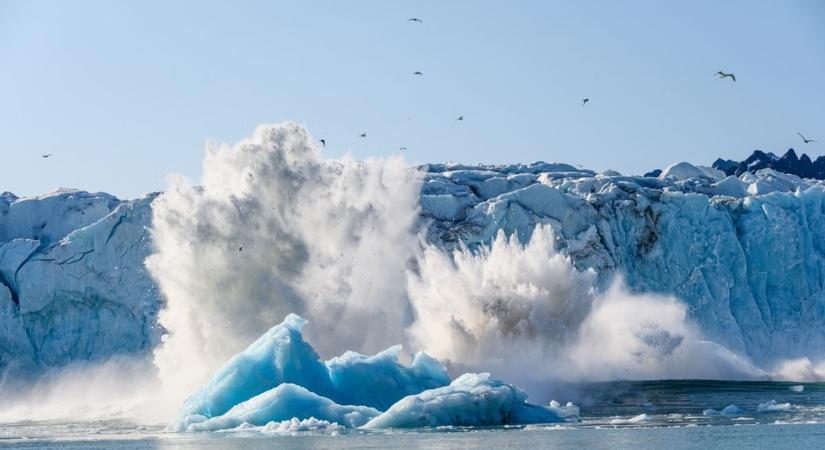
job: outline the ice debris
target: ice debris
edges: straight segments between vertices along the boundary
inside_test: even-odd
[[[281,324],[275,326],[224,365],[205,386],[187,400],[170,428],[177,432],[212,431],[253,427],[290,430],[293,426],[300,429],[304,421],[313,420],[349,428],[390,428],[548,423],[578,420],[579,409],[570,403],[563,407],[555,401],[546,406],[527,403],[527,394],[515,386],[491,378],[489,374],[464,374],[451,382],[444,365],[423,353],[418,353],[408,367],[399,362],[400,347],[396,346],[370,357],[352,351],[324,362],[303,338],[301,331],[307,321],[291,313]]]
[[[757,408],[757,413],[765,413],[786,412],[792,410],[792,405],[789,403],[779,403],[775,400],[771,400],[771,401],[760,403]]]

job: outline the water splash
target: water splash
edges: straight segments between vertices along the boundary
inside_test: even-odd
[[[313,322],[311,340],[323,355],[339,354],[343,348],[371,352],[385,348],[387,342],[405,343],[404,328],[411,319],[405,293],[404,273],[419,244],[414,228],[417,217],[421,175],[400,158],[357,160],[346,157],[340,160],[323,160],[315,140],[301,127],[293,123],[259,127],[251,138],[233,146],[213,146],[206,152],[203,183],[197,187],[179,178],[155,201],[152,234],[157,251],[145,262],[168,301],[158,320],[170,333],[154,354],[161,378],[176,391],[193,392],[214,369],[290,312],[302,314]]]
[[[515,236],[506,237],[501,231],[489,247],[473,253],[464,247],[450,254],[431,246],[422,254],[420,273],[408,279],[410,297],[417,319],[408,330],[416,346],[462,367],[482,367],[524,384],[545,380],[581,381],[587,380],[691,378],[749,379],[766,375],[747,361],[721,346],[704,340],[699,330],[688,321],[685,306],[672,297],[630,293],[618,279],[605,293],[596,289],[596,275],[592,270],[578,271],[568,257],[556,252],[553,232],[549,226],[538,226],[527,244],[522,245]]]

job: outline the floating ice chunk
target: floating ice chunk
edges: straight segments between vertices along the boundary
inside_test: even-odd
[[[319,420],[311,416],[309,419],[299,420],[295,418],[279,422],[270,422],[260,429],[261,433],[268,434],[289,434],[298,432],[319,431],[330,433],[339,432],[345,428],[337,423],[324,420]]]
[[[339,403],[371,406],[383,411],[400,399],[408,395],[413,395],[428,389],[449,385],[450,379],[445,367],[433,358],[421,352],[415,355],[411,366],[405,367],[397,359],[402,348],[399,344],[373,356],[367,356],[354,352],[347,352],[341,356],[328,360],[326,364],[334,391],[333,399]]]
[[[181,416],[192,416],[199,415],[207,418],[220,416],[236,405],[283,383],[295,383],[321,395],[328,395],[332,390],[327,369],[311,346],[303,340],[301,330],[307,321],[297,315],[289,314],[282,323],[272,328],[243,351],[230,359],[201,390],[187,400],[181,411]]]
[[[741,409],[735,405],[732,404],[727,406],[720,411],[712,409],[707,409],[703,411],[703,416],[715,416],[724,415],[735,416],[739,415],[744,414],[744,410]]]
[[[625,424],[633,424],[646,423],[652,420],[649,415],[644,413],[633,417],[629,419],[613,419],[610,423],[614,425]]]
[[[804,392],[805,386],[803,385],[794,385],[789,387],[790,390],[796,393],[800,393]]]
[[[547,407],[526,403],[527,395],[515,386],[491,379],[488,373],[480,374],[464,374],[445,387],[425,391],[419,394],[406,397],[398,402],[385,412],[367,423],[364,428],[370,429],[381,428],[430,427],[450,425],[455,426],[473,426],[544,423],[578,420],[578,409],[572,405],[564,407],[559,406]]]
[[[552,410],[560,417],[565,419],[566,422],[568,418],[569,419],[575,421],[579,419],[580,413],[580,408],[571,402],[567,402],[563,407],[557,400],[551,400],[547,407]]]
[[[757,408],[757,412],[760,413],[786,412],[792,410],[792,405],[789,403],[777,403],[775,399],[768,402],[760,403]]]
[[[302,387],[291,383],[285,383],[239,404],[222,415],[204,420],[199,416],[189,416],[190,423],[185,419],[176,424],[173,431],[212,431],[236,428],[244,423],[259,426],[293,419],[302,420],[313,418],[330,422],[335,422],[351,428],[359,427],[381,413],[376,409],[364,406],[356,406],[340,405],[326,398],[313,393]]]
[[[307,321],[294,314],[289,314],[282,323],[272,328],[242,352],[230,359],[202,389],[186,401],[176,421],[171,427],[176,430],[188,429],[190,424],[221,416],[237,405],[251,399],[285,383],[289,383],[303,387],[310,393],[333,403],[359,405],[384,410],[405,396],[449,384],[450,380],[445,367],[437,361],[423,353],[417,354],[409,368],[400,363],[397,357],[402,347],[396,346],[372,356],[365,356],[351,351],[323,363],[312,346],[304,341],[301,331]],[[270,420],[286,420],[293,416],[266,419],[260,426]],[[310,417],[302,414],[298,419]]]
[[[525,426],[522,431],[543,431],[552,430],[552,431],[569,430],[574,429],[574,427],[556,424],[557,425],[543,425],[531,424]]]
[[[744,410],[743,410],[735,405],[731,404],[731,405],[726,406],[721,412],[726,415],[740,415],[744,413]]]

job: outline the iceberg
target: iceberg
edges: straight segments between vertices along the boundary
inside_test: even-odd
[[[792,410],[792,405],[789,403],[778,403],[775,399],[770,401],[759,404],[757,408],[757,413],[771,413],[786,412]]]
[[[410,367],[398,362],[400,347],[393,347],[374,356],[364,356],[351,351],[323,363],[300,333],[307,321],[292,313],[285,319],[225,364],[204,387],[186,401],[169,429],[177,432],[216,431],[249,426],[290,429],[307,421],[320,421],[348,428],[393,428],[547,423],[578,420],[579,409],[571,404],[562,406],[555,402],[547,407],[526,403],[527,395],[515,386],[491,379],[489,374],[465,374],[451,382],[443,365],[423,353],[416,354]]]
[[[703,411],[703,416],[737,416],[741,415],[745,413],[745,411],[735,405],[732,404],[727,406],[720,411],[712,409],[707,409]]]
[[[626,425],[641,424],[650,422],[652,419],[648,414],[645,413],[626,419],[619,418],[610,420],[610,424],[615,425]]]
[[[171,427],[175,431],[214,431],[235,428],[245,423],[259,426],[263,426],[271,422],[278,422],[295,419],[300,420],[316,419],[338,424],[350,428],[355,428],[363,425],[381,413],[376,409],[364,406],[339,405],[329,399],[310,392],[306,388],[290,383],[285,383],[232,407],[229,411],[219,416],[207,419],[203,416],[193,415],[178,421]]]
[[[449,384],[449,377],[445,367],[424,353],[418,353],[409,367],[402,365],[398,359],[401,348],[397,346],[370,357],[351,352],[323,363],[311,345],[303,340],[302,330],[308,321],[291,313],[280,324],[273,327],[246,349],[228,361],[204,387],[186,401],[180,415],[184,417],[195,416],[210,418],[230,413],[234,416],[242,416],[249,409],[249,405],[233,412],[229,411],[247,400],[256,405],[281,401],[280,397],[300,398],[302,393],[294,389],[280,390],[276,396],[271,389],[291,384],[319,398],[311,398],[310,402],[330,399],[336,403],[353,404],[385,409],[406,395]],[[282,418],[272,417],[264,421],[289,419],[296,416],[288,415]],[[326,420],[327,416],[315,415],[317,419]]]
[[[363,428],[367,429],[390,428],[414,428],[444,426],[483,426],[517,424],[551,423],[578,420],[579,409],[572,405],[564,406],[543,406],[526,403],[527,395],[515,386],[491,379],[488,373],[473,374],[467,373],[454,380],[449,386],[428,390],[416,395],[408,396],[394,404],[389,410],[369,421]]]

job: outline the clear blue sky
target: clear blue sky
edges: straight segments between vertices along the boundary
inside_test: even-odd
[[[328,139],[327,155],[336,157],[350,151],[357,157],[392,154],[405,145],[409,161],[416,163],[448,161],[498,163],[542,160],[578,163],[590,168],[639,173],[680,160],[709,164],[717,156],[743,158],[756,148],[783,153],[789,146],[816,155],[825,154],[825,144],[801,145],[796,130],[825,142],[825,2],[814,0],[766,1],[507,1],[132,1],[0,1],[0,189],[31,196],[59,186],[108,191],[127,198],[164,187],[163,175],[174,172],[199,179],[204,143],[210,139],[233,143],[250,134],[257,124],[290,119],[306,125],[315,136]],[[711,76],[720,68],[737,74],[736,84]],[[420,17],[424,23],[408,23],[409,17]]]

